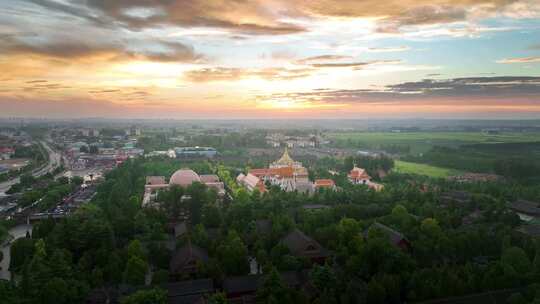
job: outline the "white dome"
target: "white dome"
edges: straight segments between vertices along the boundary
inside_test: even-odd
[[[194,182],[201,182],[200,178],[198,174],[192,170],[188,169],[180,169],[175,172],[171,177],[169,181],[170,186],[171,185],[177,185],[185,187],[190,185]]]

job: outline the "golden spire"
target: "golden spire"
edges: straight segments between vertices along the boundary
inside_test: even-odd
[[[291,165],[295,162],[294,161],[290,156],[288,152],[288,147],[285,147],[284,153],[283,154],[280,159],[276,161],[277,164],[284,165]]]

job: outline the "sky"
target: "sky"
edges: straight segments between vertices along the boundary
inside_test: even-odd
[[[237,119],[330,118],[364,119],[369,118],[540,118],[540,0],[188,0],[0,0],[0,117],[78,118],[83,117],[192,119],[197,118]]]

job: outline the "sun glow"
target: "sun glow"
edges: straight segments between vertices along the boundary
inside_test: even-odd
[[[325,108],[328,109],[336,109],[341,107],[345,105],[339,104],[331,104],[315,103],[311,101],[298,101],[287,99],[281,99],[279,100],[269,100],[261,101],[257,107],[263,109],[288,110],[300,110],[321,109]]]

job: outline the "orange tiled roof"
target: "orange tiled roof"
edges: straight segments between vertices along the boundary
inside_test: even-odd
[[[364,178],[370,178],[365,169],[354,167],[350,172],[348,176],[351,178],[357,179]]]
[[[335,184],[333,180],[331,179],[319,179],[315,180],[315,186],[318,187],[333,187]]]
[[[282,167],[280,168],[274,168],[270,169],[270,174],[273,175],[277,175],[283,177],[292,177],[294,174],[294,168],[292,167]]]
[[[269,169],[264,169],[265,168],[261,169],[251,169],[247,172],[258,177],[265,176],[268,174]]]
[[[304,176],[304,171],[298,170],[292,167],[288,166],[288,167],[273,168],[265,169],[251,169],[250,168],[249,173],[256,176],[260,178],[266,176],[272,176],[289,177],[293,177],[295,173],[300,176]],[[307,176],[307,171],[305,175]]]

